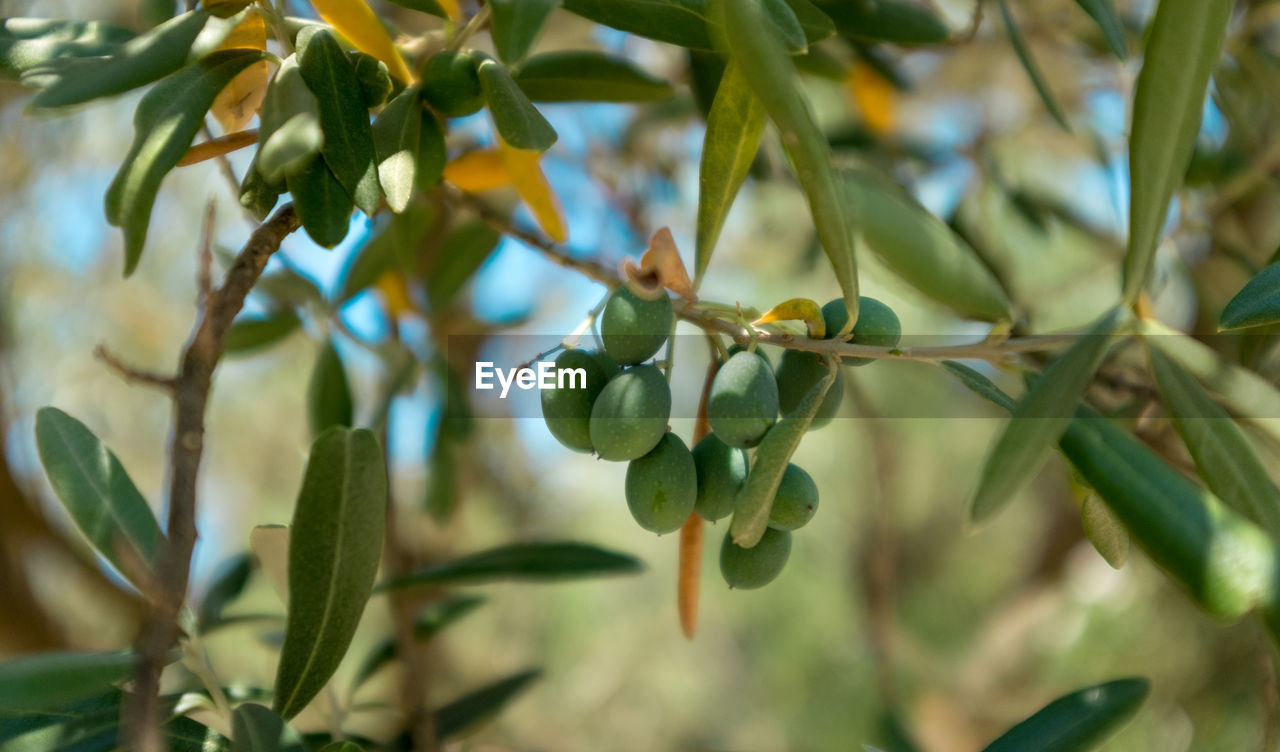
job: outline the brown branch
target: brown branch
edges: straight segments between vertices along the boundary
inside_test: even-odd
[[[235,260],[220,287],[212,291],[205,301],[195,330],[182,355],[179,371],[173,386],[175,415],[170,450],[169,507],[166,548],[162,554],[160,591],[155,597],[135,645],[139,661],[131,696],[121,713],[126,749],[136,752],[163,752],[167,746],[160,732],[159,684],[165,658],[178,634],[177,619],[185,599],[193,550],[198,535],[196,525],[198,472],[204,443],[204,418],[212,383],[212,376],[224,349],[226,334],[250,291],[263,272],[269,258],[301,224],[291,204],[287,204],[255,230]]]
[[[257,129],[250,129],[235,132],[207,140],[191,146],[178,161],[177,167],[186,166],[225,156],[229,153],[257,143],[259,134]]]
[[[155,387],[170,392],[175,389],[176,379],[173,377],[139,369],[129,365],[110,352],[104,344],[99,344],[94,350],[94,356],[114,371],[126,381],[131,383]]]

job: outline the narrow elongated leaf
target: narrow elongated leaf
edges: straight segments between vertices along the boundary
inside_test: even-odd
[[[211,106],[210,111],[225,133],[232,133],[246,128],[258,112],[263,101],[269,80],[270,64],[263,60],[253,64],[236,76],[218,95]],[[263,16],[256,12],[247,12],[216,49],[237,49],[266,50],[267,30]]]
[[[1042,102],[1058,124],[1066,131],[1072,130],[1065,113],[1058,103],[1041,70],[1010,12],[1006,0],[997,0],[1001,13],[1001,17],[1011,44]]]
[[[729,65],[721,79],[708,115],[699,172],[699,195],[696,236],[695,279],[701,281],[709,263],[725,219],[756,156],[764,124],[764,109],[738,65]]]
[[[353,402],[348,380],[342,361],[332,341],[328,341],[320,352],[310,378],[308,389],[308,403],[310,423],[313,435],[318,435],[331,426],[353,426]]]
[[[276,184],[305,167],[320,152],[324,144],[324,133],[321,127],[319,104],[303,79],[299,67],[297,54],[285,58],[268,88],[261,110],[259,142],[260,146],[255,161],[256,168],[268,183]]]
[[[474,554],[411,574],[392,579],[379,586],[379,590],[392,590],[412,586],[449,584],[453,585],[478,584],[500,581],[546,582],[597,576],[636,573],[643,569],[641,562],[632,556],[587,544],[571,542],[540,542],[507,545]]]
[[[529,99],[536,102],[596,101],[601,102],[638,102],[665,99],[673,95],[673,90],[670,84],[633,65],[625,59],[593,51],[560,51],[537,55],[528,59],[519,69],[515,77],[516,82]]]
[[[55,652],[27,655],[0,664],[0,713],[16,713],[45,711],[61,705],[100,695],[128,676],[136,661],[131,652]]]
[[[290,531],[288,527],[283,525],[262,525],[254,527],[250,534],[250,547],[260,566],[265,577],[282,601],[288,603],[288,566]]]
[[[988,519],[1002,508],[1026,486],[1047,460],[1054,444],[1071,423],[1075,409],[1111,344],[1110,335],[1117,324],[1118,314],[1113,312],[1096,325],[1047,367],[1014,410],[1010,421],[993,445],[984,464],[970,507],[970,518],[977,523]]]
[[[378,176],[389,206],[393,212],[400,213],[407,207],[417,184],[417,171],[424,113],[417,87],[409,87],[387,105],[378,116],[373,125],[373,136],[378,165]]]
[[[1133,717],[1149,693],[1151,683],[1142,677],[1116,680],[1080,690],[1059,698],[1015,726],[987,747],[983,752],[1086,752],[1095,748]]]
[[[782,44],[783,48],[787,50],[806,51],[807,43],[804,30],[794,12],[785,0],[760,0],[761,8],[767,21],[771,23],[776,37]]]
[[[435,0],[388,0],[393,4],[413,10],[415,10],[442,18],[447,18],[449,17],[444,8]]]
[[[438,220],[437,206],[420,199],[410,204],[406,211],[392,217],[366,244],[351,260],[341,277],[342,282],[336,302],[344,302],[372,285],[399,261],[415,260],[418,247]]]
[[[1231,299],[1222,312],[1219,323],[1219,330],[1229,330],[1280,323],[1280,263],[1275,263],[1268,266],[1255,276]]]
[[[318,101],[321,127],[324,134],[324,145],[321,152],[327,165],[358,206],[369,216],[376,214],[381,194],[375,160],[376,155],[369,118],[358,76],[349,58],[331,34],[324,28],[308,27],[299,32],[297,42],[299,69],[303,79]]]
[[[504,143],[499,143],[499,154],[506,172],[512,184],[544,232],[555,242],[564,243],[568,241],[568,228],[560,202],[541,167],[541,153],[512,147]]]
[[[759,542],[768,526],[768,519],[783,475],[792,457],[821,407],[828,392],[839,376],[837,363],[831,362],[828,366],[828,374],[810,388],[793,412],[785,416],[769,429],[757,448],[746,480],[735,498],[729,533],[734,543],[744,548],[752,548]]]
[[[289,551],[289,609],[276,679],[273,709],[286,719],[294,717],[323,688],[345,654],[371,592],[381,556],[387,495],[387,482],[382,451],[373,433],[362,429],[331,428],[314,441],[292,522]]]
[[[1237,511],[1253,520],[1280,540],[1280,495],[1241,429],[1224,409],[1215,402],[1193,378],[1154,346],[1150,351],[1152,370],[1178,432],[1191,455],[1200,476],[1220,499]]]
[[[78,104],[98,98],[122,93],[158,80],[178,70],[189,60],[193,43],[210,18],[207,11],[199,9],[178,16],[124,43],[114,55],[105,59],[85,59],[65,58],[29,69],[28,74],[41,89],[31,101],[32,108],[54,108]]]
[[[170,752],[223,752],[231,747],[228,740],[213,729],[191,718],[184,716],[179,716],[171,719],[164,724],[163,730]]]
[[[345,238],[348,232],[354,207],[353,199],[336,177],[325,160],[315,156],[307,165],[297,172],[288,176],[286,181],[289,191],[293,197],[295,209],[304,229],[312,240],[322,247],[333,248]]]
[[[263,52],[250,50],[228,50],[214,53],[198,63],[188,67],[152,88],[140,101],[134,117],[135,138],[128,154],[105,195],[106,216],[110,224],[123,228],[125,239],[125,276],[134,271],[144,247],[153,205],[163,178],[176,165],[193,141],[216,95],[240,72],[264,56]]]
[[[435,115],[424,111],[420,126],[420,138],[415,180],[418,190],[425,191],[439,184],[446,161],[446,149],[443,129]]]
[[[808,201],[819,239],[842,291],[848,315],[843,335],[851,331],[857,318],[859,295],[851,212],[833,167],[828,141],[817,125],[796,74],[758,0],[713,0],[713,18],[723,24],[725,42],[731,59],[739,68],[776,127]]]
[[[1081,525],[1086,538],[1104,560],[1114,569],[1122,569],[1128,559],[1130,544],[1130,536],[1119,520],[1106,504],[1095,494],[1090,491],[1086,494],[1081,506]]]
[[[861,2],[845,0],[815,0],[816,5],[832,19],[839,34],[858,40],[891,42],[901,44],[935,44],[947,41],[950,36],[950,28],[925,5],[909,0],[877,0],[873,2]]]
[[[471,612],[486,601],[482,596],[454,596],[431,605],[415,620],[413,627],[414,640],[424,642],[432,638],[442,630]],[[394,661],[398,653],[396,641],[392,638],[387,638],[381,642],[372,650],[356,672],[352,684],[353,689],[361,685],[383,667]]]
[[[785,0],[785,3],[801,28],[804,41],[804,47],[831,37],[837,32],[832,18],[818,8],[811,0]],[[813,53],[813,49],[805,49],[805,53],[797,58],[801,58]]]
[[[232,717],[232,739],[231,752],[276,752],[282,750],[286,727],[282,718],[267,707],[254,703],[245,703],[235,708]]]
[[[1096,22],[1107,44],[1118,59],[1124,61],[1128,59],[1128,52],[1125,28],[1111,0],[1076,0],[1078,5]]]
[[[36,440],[40,458],[54,491],[77,526],[95,548],[127,577],[154,573],[164,536],[149,506],[117,458],[83,423],[54,407],[45,407],[38,411],[36,418]]]
[[[547,17],[559,4],[559,0],[491,0],[488,4],[492,12],[491,28],[494,45],[501,59],[508,63],[517,63],[525,56],[537,37]]]
[[[500,235],[488,225],[479,221],[472,221],[463,224],[452,231],[442,244],[442,252],[437,254],[427,278],[427,291],[433,310],[443,310],[450,305],[459,291],[480,267],[501,239]]]
[[[930,298],[964,315],[987,320],[1009,319],[1009,299],[1001,285],[971,247],[945,224],[889,180],[874,172],[859,169],[842,172],[846,194],[855,206],[861,234],[867,246],[897,275]]]
[[[410,83],[414,78],[377,16],[364,0],[312,0],[312,4],[323,19],[332,26],[358,49],[383,62],[392,76],[404,83]]]
[[[710,10],[710,0],[562,0],[565,10],[606,26],[640,36],[695,50],[714,50],[713,40],[721,33],[721,23]],[[770,13],[766,16],[775,29],[787,20],[774,16],[789,6],[793,18],[798,18],[804,36],[786,35],[791,44],[787,51],[792,54],[804,52],[808,44],[819,41],[830,35],[830,28],[801,2],[776,2],[768,0]]]
[[[1134,302],[1146,285],[1174,192],[1182,182],[1199,131],[1208,83],[1219,60],[1233,3],[1229,0],[1161,0],[1147,35],[1143,65],[1135,88],[1129,155],[1131,189],[1129,242],[1124,264],[1124,291],[1126,300]]]
[[[434,711],[436,735],[439,740],[446,740],[475,725],[494,716],[542,673],[539,669],[532,669],[515,674],[466,695]]]
[[[104,694],[57,705],[45,711],[0,714],[0,749],[11,749],[6,743],[18,738],[53,727],[60,727],[57,732],[59,739],[76,738],[86,731],[92,733],[115,727],[119,721],[121,706],[121,692],[114,688]],[[28,739],[24,739],[20,745],[11,745],[19,750],[32,748],[36,745],[27,746]]]
[[[555,131],[529,100],[503,65],[491,59],[486,59],[478,65],[477,70],[484,96],[499,134],[506,143],[517,148],[536,151],[544,151],[552,146],[558,138]]]
[[[0,18],[0,79],[16,80],[26,71],[62,58],[79,58],[117,55],[123,44],[134,38],[135,34],[130,30],[98,21],[76,21],[35,18]]]
[[[238,318],[234,321],[225,338],[225,352],[230,355],[246,354],[266,348],[281,341],[300,328],[302,322],[292,309],[279,309],[262,316]]]
[[[241,595],[249,580],[253,570],[253,559],[246,554],[239,554],[223,563],[219,568],[214,578],[200,602],[198,610],[198,620],[202,631],[221,620],[223,610]]]

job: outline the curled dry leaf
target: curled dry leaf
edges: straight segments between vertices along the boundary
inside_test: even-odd
[[[621,265],[622,276],[628,288],[637,295],[648,300],[656,299],[668,289],[690,301],[695,301],[697,297],[683,261],[680,256],[669,228],[664,227],[653,233],[649,245],[638,266],[632,259],[624,259]]]
[[[804,321],[810,338],[821,339],[826,336],[826,330],[825,321],[821,309],[815,301],[805,298],[793,298],[776,305],[752,322],[753,326],[782,321]]]

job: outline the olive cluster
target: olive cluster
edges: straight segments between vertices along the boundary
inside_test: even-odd
[[[600,320],[602,351],[566,350],[556,360],[557,368],[582,369],[587,375],[585,388],[542,391],[542,411],[551,434],[566,447],[613,461],[629,461],[624,491],[631,514],[642,528],[660,534],[675,532],[695,512],[712,522],[729,516],[752,467],[748,451],[758,447],[779,418],[795,412],[806,393],[826,376],[829,370],[818,353],[785,349],[775,370],[763,352],[734,345],[717,371],[707,396],[706,414],[711,431],[691,450],[678,435],[667,431],[672,396],[664,373],[646,362],[658,352],[674,327],[674,311],[667,295],[646,301],[621,286],[606,301]],[[725,581],[735,589],[759,588],[778,576],[790,555],[791,532],[806,525],[818,509],[818,487],[807,471],[792,463],[784,469],[771,507],[768,530],[756,545],[746,549],[725,536],[719,561]],[[864,297],[852,341],[861,344],[893,347],[900,341],[900,326],[895,313],[880,301]],[[835,415],[843,396],[843,381],[835,379],[809,428],[825,426]],[[848,319],[842,300],[834,300],[822,308],[827,333],[837,333]],[[871,359],[844,359],[845,365],[865,366]]]

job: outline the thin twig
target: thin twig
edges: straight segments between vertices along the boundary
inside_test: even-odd
[[[176,379],[173,377],[139,369],[129,365],[109,351],[105,344],[99,344],[94,350],[94,356],[128,382],[143,385],[154,387],[171,392],[175,389]]]
[[[212,254],[213,234],[216,217],[216,204],[212,196],[207,203],[202,226],[201,241],[198,253],[197,280],[199,306],[205,306],[213,290],[212,275],[213,253]]]
[[[254,231],[228,271],[221,287],[213,290],[204,303],[196,328],[182,355],[178,375],[173,386],[175,416],[170,448],[167,543],[162,555],[160,590],[146,617],[135,646],[138,660],[131,696],[121,713],[125,736],[123,748],[136,752],[164,752],[167,746],[160,732],[161,710],[159,701],[160,675],[178,630],[177,621],[186,596],[192,555],[198,534],[196,526],[198,472],[204,444],[204,418],[215,369],[223,353],[227,332],[270,257],[300,224],[291,204],[286,204]]]

